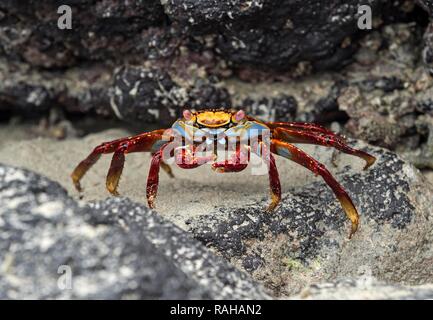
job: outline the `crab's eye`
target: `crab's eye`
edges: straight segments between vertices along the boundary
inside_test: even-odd
[[[183,116],[186,121],[190,121],[191,120],[193,116],[190,110],[184,110],[183,112]]]
[[[245,112],[243,110],[239,110],[234,116],[234,120],[237,122],[238,122],[245,118]]]

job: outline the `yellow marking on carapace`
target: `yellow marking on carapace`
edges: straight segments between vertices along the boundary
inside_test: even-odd
[[[207,112],[202,112],[197,114],[197,122],[202,125],[213,128],[223,126],[229,123],[230,123],[231,118],[232,114],[227,112],[221,111],[205,111]]]

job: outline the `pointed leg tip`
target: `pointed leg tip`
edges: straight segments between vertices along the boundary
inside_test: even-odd
[[[264,209],[265,212],[270,213],[274,211],[275,207],[275,205],[274,207],[271,203],[269,206]]]
[[[366,162],[365,166],[364,166],[363,170],[367,170],[369,168],[376,162],[376,158],[372,156],[369,156],[364,158]]]
[[[275,194],[272,194],[272,198],[271,202],[268,207],[267,207],[265,211],[269,213],[273,212],[278,206],[280,202],[281,198],[281,197]]]
[[[155,200],[156,198],[155,193],[151,192],[149,193],[148,191],[147,195],[147,199],[148,207],[151,209],[155,209],[156,205],[155,207]]]
[[[83,190],[79,181],[74,180],[76,179],[71,179],[73,180],[73,184],[76,190],[77,190],[80,194]]]
[[[358,223],[352,223],[351,231],[350,232],[349,236],[349,240],[352,239],[353,235],[357,232],[358,228]]]
[[[117,197],[120,196],[119,192],[116,190],[118,189],[111,186],[107,185],[107,189],[109,193],[113,196]]]
[[[359,214],[356,208],[347,194],[344,191],[344,193],[337,196],[347,217],[351,222],[351,230],[349,235],[349,239],[351,239],[358,229],[359,223]]]
[[[266,213],[271,213],[275,211],[276,207],[277,206],[275,206],[271,204],[271,205],[268,206],[265,210]]]

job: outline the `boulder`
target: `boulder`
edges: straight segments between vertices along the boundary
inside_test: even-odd
[[[69,197],[60,185],[27,170],[0,165],[0,298],[5,299],[247,299],[266,299],[268,296],[261,287],[247,276],[211,253],[206,248],[183,231],[145,207],[126,199],[114,199],[89,205],[81,205]]]
[[[433,278],[432,260],[433,256],[432,244],[433,238],[432,211],[433,187],[419,171],[394,154],[383,149],[363,146],[363,149],[377,157],[377,163],[366,171],[360,171],[357,164],[348,162],[337,170],[336,177],[348,192],[360,212],[360,229],[352,239],[348,240],[349,222],[330,188],[322,181],[313,182],[286,190],[280,207],[271,214],[264,212],[268,199],[258,201],[250,205],[217,207],[210,212],[192,217],[185,222],[193,236],[218,252],[237,266],[274,290],[274,295],[289,295],[295,293],[308,284],[333,280],[343,277],[355,277],[367,272],[380,280],[392,283],[421,284],[431,282]],[[293,168],[290,176],[297,180],[310,181],[304,176],[310,173],[298,172]],[[323,158],[319,150],[312,153],[317,158]]]
[[[429,300],[433,299],[433,285],[412,286],[394,285],[387,284],[370,277],[351,279],[350,278],[328,283],[323,283],[310,286],[306,288],[298,295],[291,297],[291,299],[324,300]]]

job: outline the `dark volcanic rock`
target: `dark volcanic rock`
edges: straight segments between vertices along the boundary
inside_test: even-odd
[[[330,67],[343,64],[353,50],[352,45],[342,50],[341,45],[344,38],[355,33],[359,1],[351,1],[328,3],[314,0],[310,1],[283,1],[275,2],[262,0],[256,1],[233,1],[229,2],[168,0],[165,5],[165,10],[170,18],[190,28],[195,34],[213,33],[217,30],[215,42],[217,49],[225,59],[239,65],[247,64],[278,69],[287,67],[301,61],[312,61],[318,64],[320,60],[330,60],[333,55],[340,57],[329,64]],[[373,1],[375,10],[380,1]]]
[[[283,95],[276,97],[270,98],[264,97],[258,100],[254,100],[250,98],[244,100],[239,107],[249,113],[258,117],[268,119],[270,118],[277,119],[280,121],[291,121],[295,120],[297,112],[297,103],[296,99],[292,96],[288,96],[283,94]]]
[[[433,13],[433,1],[431,0],[417,0],[417,2],[431,14]]]
[[[428,124],[432,119],[428,111],[429,101],[432,97],[432,80],[428,73],[420,62],[422,47],[422,30],[406,24],[400,24],[392,26],[387,26],[379,33],[374,32],[363,39],[360,43],[362,48],[356,56],[358,63],[349,66],[347,70],[350,74],[339,90],[336,101],[339,110],[345,112],[348,120],[344,127],[350,135],[358,137],[365,141],[397,151],[416,149],[426,141],[427,131],[422,129],[421,122]]]
[[[109,65],[94,65],[90,67],[73,69],[64,73],[57,73],[53,76],[48,72],[29,71],[23,64],[10,64],[0,58],[0,111],[10,111],[27,116],[32,116],[46,113],[54,106],[61,105],[65,111],[72,113],[94,113],[105,116],[116,117],[128,122],[170,124],[179,117],[185,106],[197,109],[209,107],[231,107],[231,98],[226,88],[222,87],[217,78],[197,75],[195,70],[191,71],[189,75],[181,78],[169,69],[142,66],[124,66],[113,70]]]
[[[214,49],[225,59],[238,65],[253,65],[278,70],[302,61],[310,61],[319,68],[332,68],[346,64],[356,47],[356,41],[347,41],[351,37],[356,38],[360,31],[357,26],[359,6],[366,3],[360,0],[330,1],[325,2],[318,0],[297,1],[288,0],[276,2],[267,0],[205,1],[180,0],[160,1],[131,1],[84,1],[27,1],[25,5],[15,1],[2,1],[0,8],[3,17],[0,21],[1,51],[9,57],[26,61],[32,65],[47,68],[67,67],[78,64],[83,60],[97,61],[112,60],[118,61],[147,59],[152,47],[163,51],[168,48],[159,46],[154,36],[166,34],[164,45],[183,36],[169,33],[170,25],[179,24],[178,28],[186,37],[207,36],[213,39]],[[387,19],[405,3],[399,1],[389,5],[385,0],[373,0],[369,2],[375,17]],[[73,30],[57,29],[58,5],[71,5],[73,16]]]
[[[27,1],[23,3],[12,1],[1,1],[0,9],[4,17],[0,21],[0,52],[15,60],[23,60],[34,66],[49,68],[67,67],[79,64],[81,60],[104,60],[111,59],[123,61],[127,58],[132,58],[138,54],[142,54],[143,46],[152,46],[150,42],[145,42],[147,36],[141,32],[150,27],[165,26],[165,16],[159,1],[155,0],[148,1],[144,4],[140,1],[113,1],[109,0],[99,1]],[[72,30],[63,30],[58,28],[57,23],[59,16],[57,10],[60,5],[69,5],[72,10]]]
[[[366,172],[355,172],[351,166],[342,167],[336,177],[351,196],[360,213],[360,229],[351,240],[347,240],[348,232],[348,221],[334,195],[322,181],[296,189],[291,190],[283,196],[282,205],[272,214],[263,213],[267,200],[254,205],[240,208],[218,208],[214,211],[189,220],[188,225],[194,236],[252,274],[255,278],[265,282],[279,294],[294,293],[307,283],[322,280],[332,280],[338,277],[359,275],[361,266],[366,268],[379,279],[393,282],[424,283],[433,280],[433,271],[431,267],[433,232],[432,222],[433,189],[412,166],[404,162],[392,153],[376,148],[364,148],[378,158],[377,163]]]
[[[215,34],[216,49],[223,58],[237,65],[251,65],[255,67],[270,68],[280,70],[302,61],[309,61],[319,69],[326,69],[344,66],[349,61],[356,47],[356,41],[350,41],[351,37],[356,38],[360,31],[357,25],[359,16],[358,9],[365,1],[352,0],[340,1],[296,0],[272,1],[264,0],[246,1],[242,0],[230,1],[220,1],[206,0],[202,1],[184,0],[168,0],[164,2],[165,11],[169,18],[190,29],[192,33],[197,35],[210,34]],[[390,6],[386,1],[374,0],[368,2],[376,18],[389,16],[402,3],[398,2]]]
[[[11,111],[16,115],[31,116],[45,114],[51,108],[60,107],[65,111],[73,113],[108,115],[114,116],[114,112],[110,107],[108,91],[112,82],[112,67],[97,64],[80,68],[75,68],[57,72],[42,71],[29,68],[27,64],[12,62],[4,57],[0,57],[0,112]]]
[[[230,107],[230,97],[226,89],[217,87],[211,80],[200,78],[196,80],[192,77],[187,85],[181,80],[177,82],[172,79],[168,73],[159,69],[139,67],[124,67],[116,71],[114,78],[114,83],[113,88],[110,93],[111,99],[111,105],[116,114],[119,118],[134,121],[159,122],[164,124],[168,124],[181,115],[181,108],[178,106],[188,106],[196,109],[218,107]]]
[[[235,299],[267,297],[258,284],[254,284],[247,276],[213,255],[199,243],[187,234],[144,207],[125,199],[114,199],[85,206],[78,206],[59,185],[29,171],[0,165],[0,258],[2,262],[0,272],[0,298],[5,299],[19,299],[28,298],[37,299],[56,298],[89,299],[157,299],[228,298]],[[71,289],[61,287],[67,283],[65,270],[71,271]]]
[[[431,22],[428,27],[426,29],[424,36],[424,48],[422,54],[423,61],[427,68],[428,68],[430,75],[433,75],[433,25]]]

